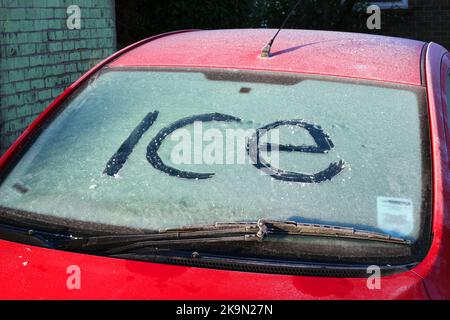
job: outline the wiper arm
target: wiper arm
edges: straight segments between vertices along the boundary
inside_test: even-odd
[[[155,248],[182,245],[216,243],[262,241],[269,235],[309,236],[343,238],[361,240],[382,242],[406,245],[411,245],[410,241],[385,234],[344,227],[283,221],[261,219],[257,222],[229,223],[217,223],[213,225],[203,225],[171,229],[164,229],[150,233],[135,235],[117,235],[77,238],[59,244],[61,248],[66,249],[105,250],[107,254],[116,254],[133,250],[151,247]]]
[[[165,246],[196,243],[234,242],[247,241],[261,241],[264,236],[260,231],[257,223],[217,223],[213,225],[203,225],[173,229],[159,229],[161,230],[142,234],[120,235],[97,236],[77,238],[60,243],[60,248],[66,249],[107,250],[107,253],[115,253],[139,248]]]
[[[0,224],[0,239],[7,239],[11,241],[18,242],[50,248],[57,248],[59,243],[64,242],[69,242],[75,240],[76,238],[70,235],[63,232],[53,232],[34,229],[11,225],[4,224]]]

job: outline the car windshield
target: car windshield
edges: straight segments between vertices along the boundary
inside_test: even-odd
[[[103,224],[155,230],[219,222],[254,221],[262,218],[334,225],[386,233],[415,241],[419,239],[427,216],[425,203],[430,201],[428,192],[429,172],[424,88],[372,82],[290,74],[228,70],[125,68],[106,68],[79,89],[61,107],[59,113],[44,128],[24,154],[4,176],[0,188],[0,206],[49,216]]]

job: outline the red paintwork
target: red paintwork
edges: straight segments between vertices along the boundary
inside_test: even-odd
[[[449,126],[447,119],[447,107],[445,83],[445,77],[444,72],[450,68],[450,60],[448,54],[444,48],[436,44],[432,43],[428,49],[426,63],[426,76],[429,106],[432,141],[433,167],[433,181],[434,179],[433,192],[434,196],[433,203],[433,226],[434,240],[427,257],[419,266],[413,271],[423,278],[428,292],[431,297],[436,299],[441,298],[450,299],[450,170],[449,172],[450,164],[449,154],[450,142]]]
[[[366,279],[336,279],[235,272],[156,264],[98,257],[56,251],[0,241],[0,260],[2,264],[0,271],[0,298],[19,299],[331,299],[335,298],[346,299],[389,299],[393,298],[408,299],[422,299],[427,297],[422,283],[418,277],[410,272],[383,279],[381,290],[367,290]],[[69,265],[78,265],[81,270],[81,290],[68,290],[66,284],[68,276],[66,270]]]
[[[147,43],[138,48],[123,55],[108,65],[112,67],[135,66],[160,66],[207,67],[284,71],[311,74],[316,74],[369,79],[416,85],[421,85],[420,66],[421,51],[426,43],[397,38],[350,33],[297,30],[283,30],[279,35],[272,48],[273,59],[263,59],[259,58],[261,50],[277,30],[265,29],[263,30],[230,30],[189,32],[169,37],[164,37]]]
[[[365,279],[343,279],[261,274],[225,271],[122,260],[64,252],[29,246],[0,240],[0,298],[11,299],[252,299],[450,299],[450,180],[448,147],[450,143],[446,112],[446,102],[442,92],[444,86],[441,65],[449,66],[449,57],[444,48],[432,43],[427,48],[425,73],[428,96],[433,158],[433,227],[434,239],[429,253],[423,262],[411,271],[383,278],[381,290],[368,290]],[[424,44],[420,42],[382,37],[323,32],[283,31],[272,52],[286,52],[264,61],[257,56],[260,49],[270,37],[272,31],[238,31],[234,30],[182,33],[151,38],[126,49],[101,63],[69,88],[32,124],[0,160],[1,171],[37,126],[54,112],[62,102],[83,82],[103,66],[135,66],[139,65],[213,67],[274,70],[342,76],[420,85],[420,55]],[[81,290],[69,290],[65,284],[69,275],[65,272],[70,264],[81,267]],[[289,49],[303,45],[301,49]]]

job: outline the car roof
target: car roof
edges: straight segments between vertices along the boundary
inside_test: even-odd
[[[271,29],[229,29],[227,30],[195,30],[187,32],[175,33],[148,41],[120,56],[107,66],[112,67],[185,67],[241,69],[279,71],[356,78],[414,85],[421,85],[421,55],[426,43],[418,41],[391,37],[352,33],[324,31],[286,29],[281,31],[273,45],[271,58],[260,58],[261,51],[277,30]]]

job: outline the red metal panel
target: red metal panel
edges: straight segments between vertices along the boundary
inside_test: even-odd
[[[27,246],[4,241],[0,241],[0,259],[2,267],[0,269],[0,299],[206,299],[334,299],[426,299],[427,295],[420,278],[410,272],[383,278],[380,290],[368,290],[365,279],[325,278],[249,273],[157,264],[84,255]],[[69,276],[66,272],[70,265],[78,265],[81,271],[81,290],[69,290],[66,284]]]
[[[441,66],[446,50],[442,47],[432,42],[428,47],[425,67],[429,109],[432,155],[433,163],[433,241],[429,252],[426,258],[413,271],[423,278],[428,292],[431,298],[436,299],[450,299],[450,185],[449,158],[450,136],[446,136],[446,124],[447,120],[445,107],[442,98],[443,93],[442,70]]]
[[[200,31],[165,37],[145,44],[126,54],[108,65],[112,67],[139,66],[161,66],[227,68],[281,71],[358,78],[416,85],[421,85],[420,72],[421,51],[425,44],[422,42],[397,38],[351,33],[299,30],[282,30],[272,48],[273,58],[263,59],[259,57],[262,49],[277,30],[261,29],[258,30],[228,30]]]

